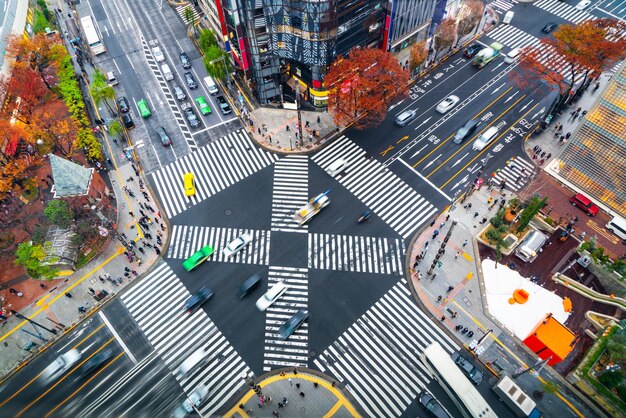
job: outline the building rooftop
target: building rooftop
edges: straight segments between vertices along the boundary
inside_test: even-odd
[[[49,159],[52,171],[52,177],[54,181],[54,198],[86,195],[88,193],[94,170],[93,168],[87,168],[53,154],[49,154]]]

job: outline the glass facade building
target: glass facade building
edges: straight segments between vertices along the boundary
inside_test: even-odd
[[[584,190],[589,195],[623,216],[626,216],[626,61],[623,61],[618,72],[613,76],[596,102],[583,119],[581,126],[571,139],[560,158],[559,175],[570,182]]]

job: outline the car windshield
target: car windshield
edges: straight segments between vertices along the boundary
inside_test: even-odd
[[[230,250],[234,250],[238,247],[243,244],[243,239],[240,237],[230,243],[227,247]]]
[[[468,131],[469,131],[469,127],[463,127],[457,132],[458,136],[465,136]]]

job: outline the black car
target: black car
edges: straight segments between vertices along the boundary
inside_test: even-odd
[[[181,52],[180,54],[180,58],[182,65],[184,69],[190,69],[192,65],[191,66],[191,62],[188,56],[185,52]]]
[[[456,133],[454,137],[453,142],[457,144],[460,144],[466,139],[473,134],[473,133],[480,124],[479,120],[472,119],[465,123],[463,127]]]
[[[135,125],[131,116],[130,113],[123,113],[121,117],[122,123],[126,128],[127,129],[131,129],[135,128]]]
[[[259,274],[255,274],[247,279],[242,285],[238,293],[240,299],[242,299],[256,289],[260,285],[261,281],[261,277]]]
[[[188,107],[184,109],[185,115],[191,127],[195,128],[199,126],[200,126],[200,121],[191,107]]]
[[[172,145],[172,142],[170,138],[163,127],[159,127],[156,131],[163,146],[167,147],[168,146]]]
[[[81,369],[81,376],[83,379],[88,377],[104,365],[107,361],[113,357],[113,349],[107,349],[103,350],[96,354],[87,361],[85,363]]]
[[[306,310],[300,310],[297,312],[279,328],[278,333],[279,338],[285,340],[289,338],[310,316],[309,312]]]
[[[196,82],[191,73],[192,72],[185,72],[184,75],[185,80],[188,87],[193,90],[194,88],[195,90],[198,86],[197,82]]]
[[[431,416],[438,418],[451,418],[450,416],[443,408],[439,403],[431,394],[427,392],[423,392],[420,396],[419,401],[422,406],[428,411]]]
[[[457,354],[455,362],[463,372],[474,384],[478,386],[483,381],[484,377],[483,373],[479,370],[473,365],[461,354]]]
[[[118,110],[121,113],[128,113],[130,110],[130,106],[128,101],[124,96],[117,98]]]
[[[214,292],[211,288],[203,287],[195,294],[188,299],[185,304],[185,310],[191,313],[195,312],[198,308],[213,296]]]
[[[232,112],[232,110],[227,102],[223,96],[217,96],[216,101],[217,99],[220,109],[224,115],[228,114]]]
[[[465,49],[464,53],[464,57],[467,58],[473,58],[483,47],[482,45],[478,44],[472,44]]]
[[[549,22],[543,27],[542,32],[548,34],[555,30],[558,26],[558,24],[554,22]]]

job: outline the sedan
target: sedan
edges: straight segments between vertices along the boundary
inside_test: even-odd
[[[113,349],[107,349],[99,352],[92,357],[83,365],[82,370],[81,376],[83,379],[89,377],[93,373],[103,366],[107,361],[113,357]]]
[[[186,98],[186,94],[178,84],[174,83],[173,85],[173,89],[176,96],[179,101],[184,101]]]
[[[446,113],[458,103],[460,99],[456,96],[455,95],[451,95],[446,98],[441,102],[438,105],[436,109],[438,113],[444,114]]]
[[[194,88],[195,90],[198,86],[198,85],[191,72],[185,72],[184,75],[185,80],[188,87],[193,90]]]
[[[40,374],[41,378],[44,384],[48,384],[58,379],[80,360],[82,354],[78,349],[73,349],[59,356]]]
[[[581,0],[575,7],[575,9],[579,10],[583,10],[587,8],[592,2],[591,0]]]
[[[549,22],[543,27],[542,32],[543,32],[547,34],[551,33],[553,31],[558,27],[557,23],[551,22]]]
[[[226,100],[225,100],[223,96],[217,96],[216,100],[217,100],[220,107],[220,109],[224,115],[229,114],[232,112],[232,111]]]
[[[478,44],[472,44],[465,49],[464,53],[464,57],[467,58],[473,58],[483,47],[482,45]]]
[[[227,245],[227,246],[222,249],[226,257],[230,257],[241,251],[245,247],[251,243],[252,236],[248,233],[244,233],[238,237]]]
[[[420,396],[419,401],[422,406],[428,411],[431,416],[438,418],[450,418],[450,416],[443,408],[439,403],[431,394],[427,392],[423,392]]]
[[[480,120],[472,119],[465,123],[465,125],[456,133],[454,137],[453,142],[457,144],[460,144],[466,139],[473,134],[473,133],[480,124]]]
[[[196,252],[190,257],[182,263],[183,267],[186,271],[191,271],[197,267],[205,261],[214,253],[214,249],[210,245],[206,245]]]
[[[478,386],[482,383],[484,377],[483,373],[479,370],[473,365],[463,356],[461,354],[457,354],[455,362],[463,372],[474,384]]]
[[[185,310],[190,313],[194,313],[198,309],[207,301],[214,295],[214,291],[211,289],[206,287],[202,287],[199,291],[188,299],[185,304]]]
[[[279,338],[285,340],[289,338],[310,316],[309,312],[306,310],[299,310],[288,320],[279,328],[278,332]]]
[[[156,131],[163,146],[167,147],[168,146],[172,145],[172,142],[170,138],[163,127],[159,127]]]
[[[204,97],[205,96],[200,96],[195,99],[195,100],[198,107],[202,115],[207,115],[211,113],[211,109],[207,103]]]
[[[123,96],[117,99],[117,103],[119,112],[122,113],[126,113],[130,111],[130,106],[128,101],[125,96],[124,98]]]
[[[256,306],[260,311],[264,311],[270,306],[274,303],[287,291],[288,287],[283,281],[279,281],[260,298],[256,301]]]
[[[195,128],[199,126],[200,126],[200,121],[191,107],[188,107],[184,109],[184,111],[185,115],[191,127]]]
[[[161,62],[165,60],[165,57],[160,47],[158,46],[156,46],[152,48],[152,50],[154,57],[157,62]]]
[[[182,65],[184,69],[190,69],[192,65],[191,66],[191,62],[186,52],[181,52],[180,54],[180,58]]]

